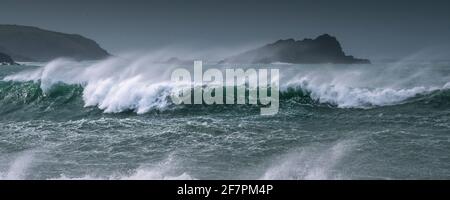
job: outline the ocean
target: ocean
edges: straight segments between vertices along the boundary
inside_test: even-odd
[[[369,65],[296,64],[276,63],[268,65],[204,64],[204,68],[275,68],[280,70],[280,105],[278,114],[268,116],[260,115],[260,107],[256,105],[174,105],[168,97],[175,86],[168,79],[172,70],[178,67],[190,68],[194,65],[173,65],[154,62],[152,57],[141,56],[127,59],[116,57],[100,61],[82,62],[60,59],[47,63],[28,63],[18,66],[0,66],[0,179],[450,179],[450,61],[438,61],[402,60],[389,62],[375,62]]]

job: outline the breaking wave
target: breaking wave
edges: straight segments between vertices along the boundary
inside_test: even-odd
[[[170,82],[170,74],[175,68],[180,66],[155,63],[151,57],[143,56],[132,59],[112,58],[97,62],[85,63],[62,59],[58,59],[38,68],[24,71],[4,77],[0,84],[0,106],[13,104],[15,105],[35,103],[39,105],[45,104],[45,109],[51,106],[74,103],[81,104],[85,107],[96,107],[106,113],[115,113],[127,111],[131,111],[141,114],[154,110],[163,110],[173,105],[170,100],[170,95],[178,90],[178,86]],[[450,83],[408,86],[401,87],[389,85],[378,86],[347,84],[348,80],[354,77],[367,78],[367,74],[354,74],[339,73],[347,76],[331,80],[326,79],[326,74],[318,72],[313,73],[301,71],[292,76],[288,70],[283,74],[282,68],[280,81],[288,80],[280,83],[281,89],[280,97],[281,103],[294,101],[311,105],[317,105],[324,104],[339,108],[368,108],[405,103],[419,96],[433,95],[437,99],[435,94],[441,92],[440,98],[447,98]],[[320,73],[322,78],[317,78]]]
[[[354,141],[347,140],[343,140],[324,148],[318,148],[321,146],[315,146],[307,147],[295,150],[284,155],[271,166],[267,169],[260,179],[279,180],[314,180],[345,179],[344,175],[340,174],[336,168],[342,160],[348,154],[352,147]]]
[[[26,106],[38,106],[35,108],[47,109],[70,104],[88,107],[95,106],[107,113],[116,113],[130,110],[138,114],[142,114],[154,110],[164,111],[171,106],[175,106],[171,101],[170,96],[174,89],[168,85],[159,84],[140,87],[133,86],[134,79],[129,82],[108,87],[104,86],[95,87],[93,86],[88,87],[79,85],[70,85],[58,83],[45,91],[39,86],[39,83],[27,82],[20,83],[14,82],[0,82],[0,107],[6,107],[7,105]],[[340,88],[332,86],[324,87],[311,86],[306,82],[287,88],[280,93],[280,98],[282,103],[287,103],[291,102],[312,105],[325,105],[340,108],[370,108],[389,105],[401,104],[413,101],[433,98],[443,103],[450,100],[449,96],[450,92],[448,89],[440,88],[417,87],[399,90],[378,88],[374,89],[358,88]]]
[[[25,179],[34,157],[35,152],[31,150],[29,151],[21,152],[20,154],[16,155],[15,159],[9,162],[6,170],[1,170],[0,173],[0,180],[18,180]]]

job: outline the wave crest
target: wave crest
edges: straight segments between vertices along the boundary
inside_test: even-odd
[[[95,106],[107,113],[116,113],[131,110],[139,114],[145,113],[154,110],[163,110],[172,104],[169,97],[178,87],[169,81],[171,72],[178,66],[167,64],[161,64],[155,63],[152,57],[141,56],[127,59],[119,58],[111,58],[101,61],[89,63],[83,63],[61,59],[55,60],[37,69],[24,71],[4,77],[3,81],[22,82],[33,82],[39,85],[41,91],[37,90],[36,85],[25,83],[19,86],[2,82],[0,87],[11,87],[7,90],[3,88],[0,92],[1,100],[19,98],[19,100],[34,101],[49,94],[54,93],[55,86],[60,89],[61,94],[70,89],[62,89],[61,84],[75,85],[81,89],[83,103],[85,107]],[[369,108],[389,105],[400,104],[419,95],[426,95],[438,90],[449,90],[450,82],[440,86],[435,84],[406,87],[399,87],[395,84],[369,87],[371,82],[360,84],[361,79],[370,77],[370,72],[349,70],[333,71],[333,73],[325,74],[321,71],[306,72],[301,70],[295,73],[282,70],[280,81],[285,80],[289,81],[280,83],[281,89],[281,101],[291,100],[307,104],[325,104],[342,108]],[[78,97],[79,93],[75,90],[72,94]],[[20,94],[26,94],[26,97],[20,97]],[[358,84],[347,84],[351,81]],[[66,102],[73,98],[69,96]],[[18,95],[10,95],[14,92]],[[413,76],[418,76],[416,72]]]
[[[288,91],[290,88],[294,88],[298,91],[308,94],[310,98],[320,103],[325,103],[334,105],[340,108],[367,108],[379,106],[383,106],[397,104],[420,94],[425,95],[444,88],[434,87],[427,87],[423,86],[408,88],[397,89],[391,88],[356,88],[338,85],[328,84],[315,84],[306,78],[304,78],[294,83],[289,83],[286,87]]]

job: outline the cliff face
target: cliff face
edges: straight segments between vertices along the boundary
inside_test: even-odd
[[[3,64],[10,65],[15,64],[15,63],[11,57],[3,53],[0,53],[0,65],[5,65]]]
[[[81,60],[95,60],[104,58],[110,55],[109,53],[100,47],[95,41],[76,34],[68,34],[45,30],[33,27],[13,25],[0,25],[0,51],[9,54],[14,60],[21,61],[48,61],[60,57],[66,57]]]
[[[280,40],[274,43],[252,50],[243,53],[226,59],[221,62],[230,63],[266,63],[281,62],[303,64],[330,63],[341,64],[370,63],[370,61],[366,59],[359,59],[352,56],[345,55],[340,44],[335,37],[325,34],[313,39],[306,39],[299,41],[295,41],[294,39]]]

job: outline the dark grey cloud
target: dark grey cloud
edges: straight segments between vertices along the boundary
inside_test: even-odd
[[[404,0],[390,1],[381,0],[375,1],[360,0],[356,1],[342,0],[289,1],[285,0],[234,1],[198,0],[185,1],[163,0],[159,1],[129,0],[124,1],[106,0],[0,0],[0,23],[28,25],[64,32],[81,34],[94,39],[111,52],[138,49],[156,49],[167,46],[171,46],[202,50],[209,48],[237,48],[241,46],[261,44],[284,38],[295,38],[314,37],[323,33],[329,33],[338,37],[348,53],[360,57],[379,58],[402,57],[431,48],[439,48],[449,52],[450,36],[450,2],[441,0],[427,1],[408,1]]]

